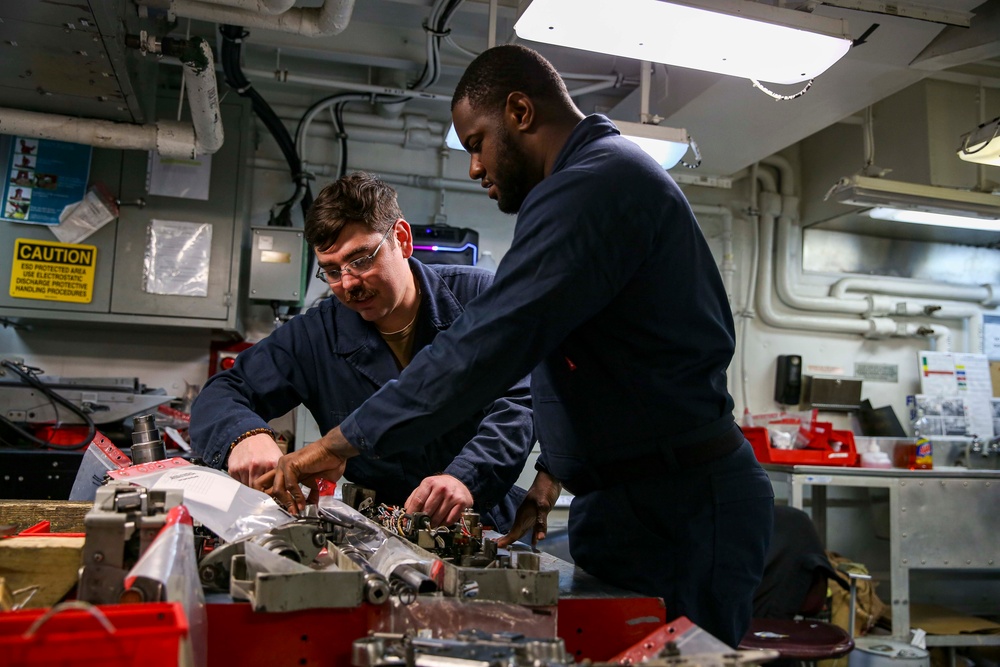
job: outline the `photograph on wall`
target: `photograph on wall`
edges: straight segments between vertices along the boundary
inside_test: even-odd
[[[25,221],[30,213],[32,194],[33,190],[29,187],[14,187],[9,190],[4,208],[4,217],[16,221]]]
[[[91,147],[73,143],[52,140],[0,135],[0,159],[6,159],[8,177],[4,183],[2,219],[14,222],[47,225],[57,225],[63,209],[82,200],[87,188],[92,152]]]

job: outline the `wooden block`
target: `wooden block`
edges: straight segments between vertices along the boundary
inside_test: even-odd
[[[10,591],[7,586],[5,578],[0,577],[0,611],[10,611],[13,607],[14,601]]]
[[[4,578],[8,589],[13,593],[32,586],[40,587],[23,608],[42,608],[51,606],[60,601],[77,583],[84,542],[83,537],[17,537],[0,540],[0,577]],[[24,595],[14,595],[19,602]]]
[[[66,532],[85,533],[84,516],[93,506],[93,502],[38,500],[0,500],[0,525],[11,524],[17,526],[19,531],[27,529],[45,519],[51,522],[50,531],[54,533]]]

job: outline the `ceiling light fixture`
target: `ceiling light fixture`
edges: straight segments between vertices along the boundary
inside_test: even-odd
[[[671,169],[677,164],[689,149],[689,138],[686,130],[649,124],[614,120],[614,122],[623,136],[637,145],[665,169]]]
[[[518,38],[780,84],[792,84],[810,80],[824,72],[846,54],[852,43],[844,21],[745,0],[616,0],[615,4],[595,0],[521,0],[514,28]]]
[[[957,153],[959,158],[966,161],[989,165],[1000,166],[1000,116],[987,123],[981,125],[975,130],[962,136],[961,145]]]
[[[827,194],[826,198],[842,203],[873,208],[867,215],[876,219],[931,225],[939,225],[1000,232],[1000,196],[986,193],[968,191],[936,186],[921,185],[885,179],[854,175],[840,179]]]
[[[867,216],[874,219],[946,227],[984,231],[995,231],[1000,232],[1000,218],[985,219],[949,214],[931,213],[923,211],[897,209],[882,207],[875,207],[866,212]]]

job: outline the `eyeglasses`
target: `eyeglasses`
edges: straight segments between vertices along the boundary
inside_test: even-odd
[[[329,284],[337,284],[341,282],[342,278],[345,273],[355,276],[358,276],[367,272],[373,268],[377,254],[389,235],[396,228],[394,223],[385,233],[373,253],[369,255],[361,257],[350,262],[339,269],[329,269],[319,268],[316,273],[315,277]]]

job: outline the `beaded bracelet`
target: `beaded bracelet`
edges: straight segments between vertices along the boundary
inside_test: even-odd
[[[237,437],[229,446],[227,456],[232,453],[233,449],[244,440],[255,435],[266,433],[271,435],[272,439],[276,433],[270,428],[264,427],[251,430]]]

